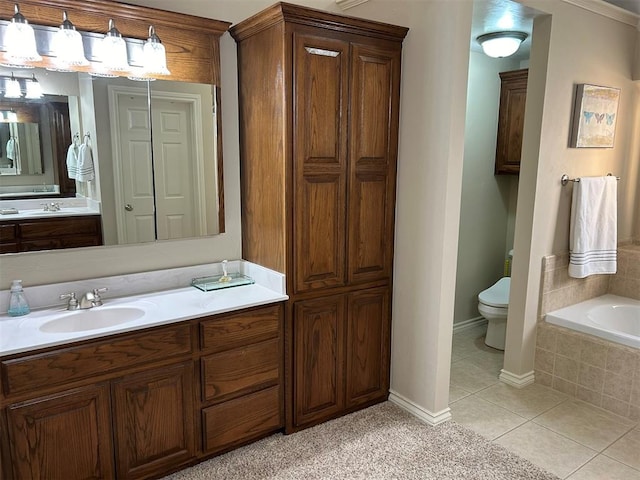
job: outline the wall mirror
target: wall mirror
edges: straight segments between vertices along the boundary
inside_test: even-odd
[[[165,80],[140,82],[121,77],[111,78],[95,77],[83,72],[56,72],[43,69],[16,70],[0,67],[0,76],[36,77],[46,95],[41,100],[23,100],[35,112],[21,136],[27,136],[26,131],[31,132],[30,150],[36,150],[36,137],[41,154],[40,170],[22,171],[21,175],[0,175],[0,191],[11,190],[11,199],[33,197],[34,190],[49,189],[59,192],[50,196],[64,203],[64,196],[86,197],[99,203],[101,211],[104,245],[115,245],[215,235],[223,230],[220,184],[221,161],[219,153],[216,86]],[[79,182],[69,177],[64,157],[71,144],[88,141],[94,157],[95,181]],[[0,148],[5,151],[4,137],[11,134],[12,121],[0,124]],[[16,109],[16,100],[2,96],[0,111]]]

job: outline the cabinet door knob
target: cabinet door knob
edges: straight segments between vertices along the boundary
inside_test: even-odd
[[[133,206],[131,204],[127,203],[124,207],[126,211],[133,211]]]

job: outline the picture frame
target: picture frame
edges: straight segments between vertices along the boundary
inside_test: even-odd
[[[570,142],[570,148],[613,148],[614,142],[620,92],[619,88],[601,86],[589,84],[577,84]]]

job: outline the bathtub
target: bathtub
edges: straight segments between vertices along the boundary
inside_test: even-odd
[[[640,349],[640,301],[625,297],[608,294],[570,306],[550,312],[546,314],[545,321],[549,323],[599,337],[603,339],[639,349]]]

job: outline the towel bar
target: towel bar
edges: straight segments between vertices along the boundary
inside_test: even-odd
[[[561,182],[562,186],[566,186],[569,182],[580,182],[580,178],[578,178],[570,179],[568,175],[564,173],[561,177]],[[616,180],[620,180],[620,177],[616,176]],[[608,173],[607,176],[614,176],[610,173]]]

